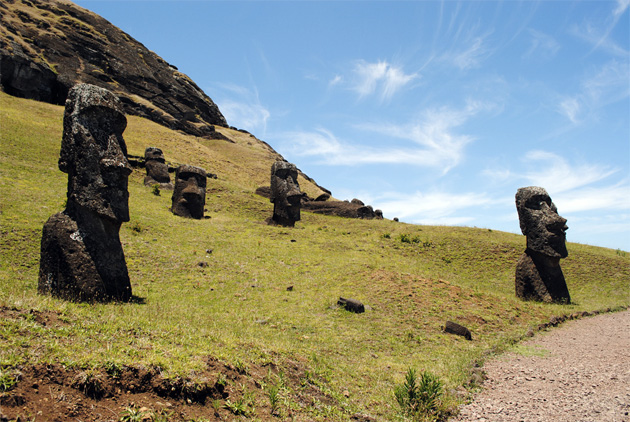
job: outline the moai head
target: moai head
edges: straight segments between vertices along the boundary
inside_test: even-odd
[[[286,226],[294,226],[295,222],[300,220],[300,211],[302,194],[297,180],[298,174],[296,166],[285,161],[278,160],[272,165],[271,172],[271,200],[274,204],[274,212],[272,220],[279,224]]]
[[[205,170],[201,168],[188,165],[180,165],[176,171],[176,176],[175,185],[172,197],[172,206],[171,211],[176,215],[184,217],[199,219],[203,218],[204,214],[207,174]]]
[[[168,166],[166,165],[164,155],[161,149],[154,147],[149,147],[145,149],[145,166],[147,173],[145,180],[145,184],[162,183],[170,183],[170,177],[168,173]]]
[[[568,256],[566,245],[566,231],[568,227],[566,224],[567,220],[558,215],[557,209],[545,189],[540,187],[526,187],[519,188],[516,194],[516,204],[520,225],[522,232],[527,238],[527,248],[531,250],[553,258],[564,258]]]
[[[132,170],[128,161],[126,145],[122,135],[127,123],[119,99],[108,90],[88,84],[78,84],[70,90],[66,101],[64,119],[64,128],[59,163],[60,170],[68,174],[68,208],[72,209],[74,205],[78,205],[112,221],[119,222],[129,221],[128,192],[128,178]]]

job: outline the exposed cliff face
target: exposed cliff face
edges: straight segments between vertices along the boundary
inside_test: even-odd
[[[145,117],[168,127],[198,136],[214,137],[218,134],[212,125],[227,126],[227,122],[216,105],[192,80],[137,41],[101,17],[66,0],[0,0],[0,83],[4,91],[13,95],[62,105],[69,89],[77,83],[83,82],[101,86],[115,93],[123,102],[126,113]]]

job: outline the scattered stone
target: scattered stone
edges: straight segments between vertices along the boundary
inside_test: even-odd
[[[447,333],[458,335],[463,337],[468,340],[472,340],[472,335],[468,328],[454,322],[450,321],[446,321],[443,331]]]
[[[300,221],[300,216],[301,200],[303,196],[297,180],[298,172],[295,165],[278,159],[272,166],[271,171],[271,181],[270,185],[271,195],[270,200],[274,205],[273,215],[270,221],[270,223],[288,227],[294,227],[296,221]]]
[[[204,217],[204,212],[207,175],[205,170],[201,168],[189,165],[182,165],[177,168],[176,175],[175,186],[172,197],[172,204],[171,211],[176,215],[188,218],[201,219]]]
[[[146,172],[147,174],[144,179],[145,186],[151,186],[158,184],[161,189],[172,190],[173,188],[164,155],[161,149],[156,147],[146,147],[144,156]]]
[[[209,267],[209,264],[207,262],[203,261],[200,262],[196,265],[201,268],[205,268]]]
[[[515,199],[522,233],[527,237],[527,247],[517,264],[515,280],[515,286],[516,296],[522,299],[551,303],[570,303],[570,295],[559,262],[561,258],[567,257],[566,240],[567,220],[558,215],[557,209],[545,189],[538,187],[527,187],[518,189]]]
[[[79,84],[70,90],[65,106],[63,135],[58,169],[68,174],[67,206],[63,212],[51,216],[43,228],[38,287],[38,292],[70,300],[93,302],[114,300],[127,301],[132,297],[131,285],[119,234],[121,223],[129,221],[128,193],[127,186],[131,168],[127,160],[127,149],[122,134],[126,127],[127,122],[119,99],[107,90],[88,84]]]
[[[337,303],[338,305],[351,312],[357,313],[361,313],[365,312],[364,304],[357,300],[353,299],[340,297]]]

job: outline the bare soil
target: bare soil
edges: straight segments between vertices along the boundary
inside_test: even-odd
[[[460,413],[452,421],[540,422],[544,421],[569,422],[583,421],[620,422],[630,422],[630,311],[626,311],[595,316],[567,322],[558,328],[544,332],[518,346],[517,352],[511,352],[489,361],[483,367],[486,378],[482,391],[475,396],[472,402],[460,408]]]
[[[0,391],[0,422],[15,421],[19,422],[34,421],[40,422],[73,421],[117,421],[131,412],[140,413],[142,421],[148,422],[160,420],[179,421],[201,420],[206,421],[234,420],[241,415],[263,421],[291,420],[295,419],[308,421],[307,408],[325,405],[338,407],[338,402],[316,385],[325,383],[310,371],[305,362],[278,357],[278,364],[249,365],[245,368],[239,368],[207,356],[206,367],[191,378],[164,376],[159,368],[136,365],[107,366],[95,368],[66,367],[60,364],[37,364],[3,369],[11,374],[18,382],[6,392]],[[56,313],[0,307],[0,319],[29,319],[46,326],[65,325]],[[276,409],[272,409],[268,395],[269,384],[279,385],[279,379],[283,379],[279,394],[280,402]]]

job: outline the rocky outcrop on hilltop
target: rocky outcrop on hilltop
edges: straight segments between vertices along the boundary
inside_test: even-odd
[[[127,34],[101,17],[68,1],[62,0],[0,0],[0,85],[5,92],[13,95],[62,105],[70,88],[80,82],[89,83],[108,89],[122,100],[125,113],[144,117],[175,130],[180,130],[193,135],[214,138],[222,136],[214,130],[214,125],[227,126],[227,122],[217,106],[191,79]]]

